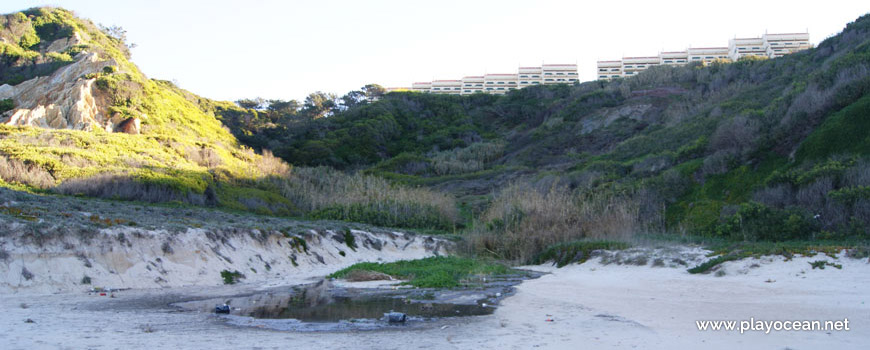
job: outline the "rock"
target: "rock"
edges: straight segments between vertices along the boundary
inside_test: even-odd
[[[140,135],[140,127],[141,123],[140,119],[135,117],[131,117],[119,123],[115,129],[115,131],[135,135]]]
[[[76,45],[80,44],[85,41],[80,37],[79,32],[75,32],[73,36],[67,38],[63,38],[53,41],[46,50],[48,52],[62,52]]]
[[[12,98],[17,108],[7,112],[0,118],[0,122],[8,125],[31,126],[62,129],[91,130],[104,127],[107,118],[102,114],[94,96],[94,88],[95,79],[86,79],[82,77],[88,74],[100,72],[106,65],[115,65],[114,60],[101,60],[97,53],[83,53],[77,61],[59,69],[49,76],[37,77],[13,86],[0,86],[0,99]]]

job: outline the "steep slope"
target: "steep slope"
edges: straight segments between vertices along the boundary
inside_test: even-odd
[[[147,78],[131,61],[122,30],[115,28],[100,28],[66,10],[57,8],[36,8],[0,17],[0,151],[0,186],[35,192],[154,202],[200,205],[255,212],[260,214],[360,221],[383,225],[450,230],[456,224],[455,206],[451,197],[423,189],[413,189],[395,185],[370,176],[349,176],[326,169],[294,169],[265,150],[262,155],[240,144],[220,120],[222,114],[246,112],[234,104],[206,99],[174,86],[171,82]]]
[[[731,64],[693,65],[682,67],[657,67],[635,77],[608,82],[590,82],[573,86],[542,86],[518,90],[503,96],[442,96],[392,92],[380,101],[338,112],[330,118],[284,124],[285,136],[258,143],[281,142],[275,153],[294,164],[322,164],[349,169],[359,169],[405,183],[427,185],[458,194],[470,207],[469,217],[479,218],[477,228],[493,236],[485,250],[521,245],[509,242],[513,236],[539,246],[566,239],[594,236],[619,236],[639,232],[689,232],[741,240],[767,240],[866,237],[870,226],[870,200],[864,187],[870,186],[866,116],[870,77],[870,16],[863,16],[814,49],[771,60],[749,59]],[[550,231],[571,231],[555,237],[529,238]]]

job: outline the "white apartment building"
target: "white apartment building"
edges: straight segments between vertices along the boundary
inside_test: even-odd
[[[608,79],[617,78],[622,76],[622,60],[612,60],[608,61],[597,61],[597,73],[598,79]]]
[[[661,64],[666,65],[680,65],[688,63],[688,51],[672,51],[670,52],[661,52],[659,55],[661,62]]]
[[[726,61],[730,60],[729,47],[704,47],[702,48],[690,48],[687,50],[689,62],[700,62],[705,64],[709,64],[715,61]]]
[[[773,58],[781,57],[788,54],[808,49],[812,47],[809,42],[809,33],[783,33],[781,34],[766,34],[762,37],[766,43],[767,55],[768,57]]]
[[[483,76],[466,76],[459,80],[437,80],[430,82],[414,82],[410,90],[416,92],[427,92],[443,94],[455,94],[466,95],[478,92],[496,94],[504,94],[509,91],[536,85],[553,84],[572,84],[578,81],[577,64],[544,64],[538,67],[518,67],[518,74],[487,74]]]
[[[462,80],[436,80],[431,83],[431,88],[430,92],[438,94],[446,94],[457,95],[461,94],[462,90]]]
[[[484,85],[485,81],[484,76],[467,76],[462,78],[462,95],[471,94],[484,91]]]
[[[547,85],[554,84],[572,84],[578,81],[577,66],[576,64],[543,64],[541,68],[543,80],[543,84]]]
[[[763,38],[759,37],[757,38],[737,38],[729,40],[729,57],[732,61],[736,61],[741,58],[749,56],[768,57],[765,42]]]
[[[758,38],[737,38],[729,40],[729,47],[713,47],[689,48],[685,51],[678,51],[660,52],[658,56],[640,57],[625,57],[621,60],[597,61],[596,74],[599,80],[607,80],[620,77],[632,76],[652,66],[661,65],[682,65],[693,62],[708,64],[718,61],[731,62],[747,56],[753,56],[775,58],[810,48],[808,33],[783,33],[779,34],[766,34]]]
[[[484,93],[500,94],[504,94],[510,91],[518,89],[518,74],[486,74],[484,77]]]
[[[412,86],[411,90],[415,92],[430,92],[432,86],[432,82],[416,82],[412,84]]]
[[[654,66],[658,66],[661,62],[661,58],[658,56],[649,56],[647,57],[624,57],[622,60],[622,64],[623,76],[630,76],[635,75],[642,71]]]
[[[522,88],[534,85],[538,85],[542,84],[543,80],[543,72],[542,67],[519,67],[518,72],[518,84],[519,88]]]

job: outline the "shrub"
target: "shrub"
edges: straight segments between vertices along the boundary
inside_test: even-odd
[[[15,108],[14,100],[10,99],[3,99],[1,100],[0,101],[0,114],[4,113]]]
[[[31,164],[29,165],[16,159],[0,156],[0,177],[3,181],[23,184],[31,186],[35,188],[46,189],[55,186],[55,180],[53,176],[42,168],[36,165]]]
[[[562,267],[572,263],[582,263],[588,260],[596,250],[622,250],[631,247],[628,243],[616,241],[577,241],[575,242],[562,243],[549,247],[531,260],[531,264],[541,264],[551,261],[558,267]]]
[[[227,270],[222,270],[220,274],[224,284],[230,284],[228,285],[234,284],[245,278],[243,274],[236,270],[231,272]]]
[[[751,241],[764,240],[773,242],[798,239],[810,239],[817,230],[817,224],[801,211],[796,209],[782,210],[771,208],[756,202],[742,203],[737,212],[712,228],[714,235],[735,240]]]

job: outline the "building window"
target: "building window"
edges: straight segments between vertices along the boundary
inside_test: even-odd
[[[633,68],[633,66],[632,65],[629,65],[625,66],[625,68]]]
[[[560,73],[555,73],[558,75],[564,75],[564,73],[558,72]]]
[[[523,84],[528,84],[528,82],[526,81],[523,81],[519,83]]]
[[[645,65],[638,65],[637,68],[645,68]]]
[[[489,87],[487,87],[486,90],[493,90],[493,88]]]
[[[539,84],[541,83],[537,81],[533,81],[532,84]]]
[[[481,87],[484,85],[482,84],[476,84],[477,87]]]
[[[549,73],[544,73],[544,75],[554,75],[552,73],[548,72]]]
[[[500,87],[496,90],[505,90],[505,88],[501,87]]]
[[[546,81],[554,81],[554,79],[543,79]]]
[[[498,84],[503,84],[506,82],[500,81],[498,82],[496,83]]]
[[[684,60],[677,60],[677,63],[683,63],[686,61]]]
[[[492,82],[486,82],[486,84],[490,85],[491,84],[495,84]]]
[[[459,90],[461,89],[457,87],[455,88],[453,89],[455,90]]]
[[[540,76],[538,75],[533,75],[532,78],[540,78]]]
[[[695,56],[691,58],[697,60],[701,59],[701,57],[699,56]]]
[[[624,74],[629,75],[631,75],[635,73],[633,72],[627,72]]]

